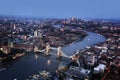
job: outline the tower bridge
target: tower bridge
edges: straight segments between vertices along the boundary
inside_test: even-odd
[[[56,50],[57,51],[56,56],[58,57],[62,56],[68,58],[72,58],[72,56],[69,56],[65,55],[65,54],[61,48],[60,46],[56,48],[57,47],[52,47],[48,44],[46,44],[46,48],[42,50],[39,50],[39,49],[35,47],[34,50],[34,52],[42,52],[46,54],[47,55],[51,54],[54,55],[56,54],[50,53],[50,50]]]
[[[42,50],[38,50],[37,48],[36,52],[42,52],[46,54],[47,55],[52,54],[50,55],[54,55],[58,57],[62,56],[68,58],[72,59],[72,60],[77,62],[80,67],[79,58],[79,51],[77,49],[76,53],[71,56],[69,56],[65,55],[64,51],[62,50],[60,46],[56,48],[57,47],[50,47],[50,45],[48,44],[46,44],[46,48]],[[56,50],[58,52],[55,54],[50,52],[50,50]]]

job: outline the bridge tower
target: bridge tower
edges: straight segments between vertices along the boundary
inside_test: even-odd
[[[60,57],[61,55],[61,49],[60,45],[57,49],[57,56]]]
[[[80,68],[79,56],[80,58],[79,54],[79,51],[77,50],[75,54],[72,56],[72,60],[77,62]]]
[[[46,55],[49,55],[50,47],[50,46],[47,42],[46,47]]]
[[[37,52],[38,51],[38,47],[36,45],[34,48],[34,52]]]

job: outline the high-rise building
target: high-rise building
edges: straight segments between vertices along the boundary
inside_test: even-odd
[[[16,29],[16,25],[14,23],[13,27],[14,31]]]
[[[76,20],[74,19],[76,18],[72,17],[72,21]]]
[[[34,37],[37,37],[38,35],[37,31],[38,30],[34,31]]]
[[[34,31],[34,37],[36,37],[41,38],[42,36],[42,32],[39,28],[39,30]]]
[[[9,38],[8,43],[9,48],[10,47],[13,47],[13,43]]]
[[[42,36],[42,31],[39,29],[37,34],[40,39]]]

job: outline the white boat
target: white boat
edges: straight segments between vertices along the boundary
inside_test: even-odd
[[[90,41],[90,39],[87,40]]]

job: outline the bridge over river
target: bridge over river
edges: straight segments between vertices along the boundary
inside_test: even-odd
[[[72,43],[63,47],[57,47],[59,48],[54,47],[50,47],[47,43],[46,48],[47,49],[42,50],[38,50],[38,52],[46,52],[48,55],[49,49],[57,50],[57,51],[56,55],[60,56],[58,55],[63,56],[68,58],[72,58],[73,54],[75,54],[77,50],[81,50],[85,48],[87,46],[94,46],[92,45],[96,44],[100,42],[104,42],[106,40],[105,37],[99,34],[98,34],[91,32],[85,31],[88,35],[82,40],[78,42],[75,41]],[[51,52],[50,54],[52,54]]]
[[[17,78],[19,80],[25,80],[27,76],[29,76],[32,72],[36,72],[42,70],[47,70],[54,74],[59,64],[59,60],[58,62],[56,56],[51,56],[45,57],[40,55],[39,54],[37,58],[36,56],[35,58],[36,54],[30,54],[32,53],[28,54],[30,53],[27,54],[24,56],[14,61],[12,64],[10,63],[8,68],[5,69],[7,70],[1,71],[0,72],[0,79],[3,80],[14,80],[12,79]],[[106,40],[103,36],[92,32],[88,32],[86,31],[88,35],[89,36],[87,36],[82,40],[78,42],[74,42],[70,44],[60,48],[56,48],[48,46],[52,49],[57,50],[57,52],[55,51],[56,53],[52,54],[54,53],[50,52],[50,54],[55,55],[53,54],[57,55],[58,55],[57,53],[60,52],[60,55],[64,56],[68,58],[70,58],[70,56],[72,56],[75,52],[75,51],[80,49],[81,50],[85,48],[87,46],[92,46],[97,43],[102,42],[104,42]],[[43,50],[39,50],[37,51],[46,52],[45,49]],[[7,63],[3,65],[9,64]]]

